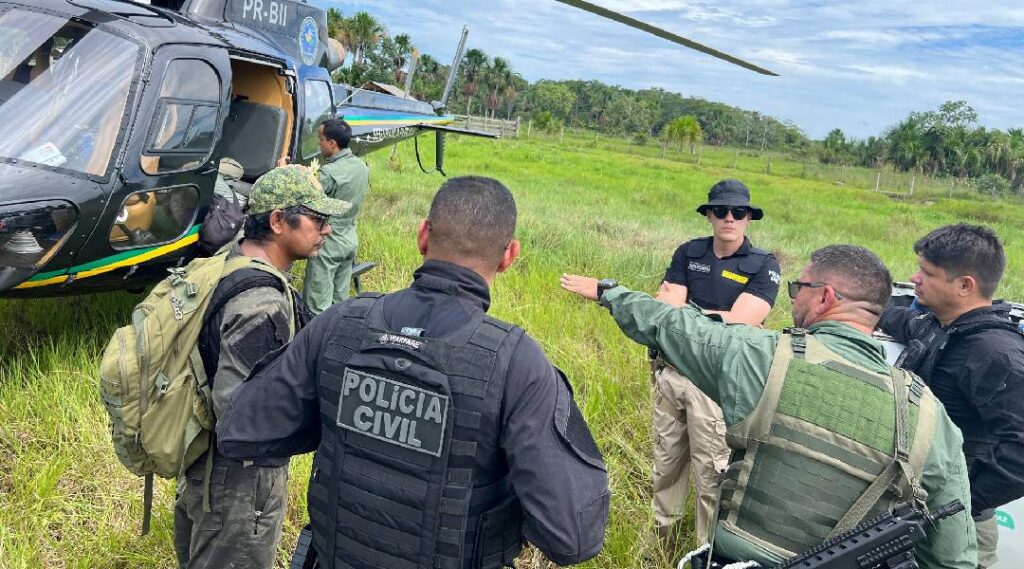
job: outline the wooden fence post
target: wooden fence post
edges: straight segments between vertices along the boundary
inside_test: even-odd
[[[770,174],[771,172],[771,155],[769,154],[767,158],[766,169],[766,174]]]
[[[564,136],[565,130],[564,124],[561,128],[560,133],[560,137],[559,139],[561,144],[564,140]]]
[[[531,118],[528,123],[527,132],[527,138],[530,138],[532,130],[532,127],[533,121]]]
[[[915,185],[916,179],[916,175],[911,178],[910,188],[909,195],[912,196],[914,192]]]
[[[697,165],[700,166],[702,161],[702,153],[703,147],[702,145],[698,147],[698,154]]]
[[[875,190],[877,193],[880,189],[881,170],[878,170],[876,177],[876,181]]]
[[[739,151],[737,150],[734,157],[734,161],[732,167],[734,169],[736,169],[738,165],[739,153]]]

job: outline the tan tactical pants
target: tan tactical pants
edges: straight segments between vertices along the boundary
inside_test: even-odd
[[[654,457],[653,480],[654,486],[653,507],[657,526],[662,533],[682,519],[685,513],[689,487],[690,467],[694,471],[696,494],[696,530],[700,542],[706,542],[717,499],[719,476],[726,468],[729,455],[725,440],[725,425],[721,409],[689,380],[673,368],[657,360],[651,365],[654,372],[654,408],[653,417]]]
[[[998,526],[995,517],[988,518],[988,520],[975,522],[976,526],[978,553],[977,569],[988,569],[995,566],[998,561],[997,551],[998,539]]]

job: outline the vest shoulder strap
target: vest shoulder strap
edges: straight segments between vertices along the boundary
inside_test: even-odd
[[[713,237],[705,237],[691,240],[686,246],[686,257],[701,257],[706,254],[711,244]]]
[[[373,307],[379,300],[385,296],[384,293],[364,292],[346,301],[343,306],[342,313],[343,317],[360,320],[365,319]]]

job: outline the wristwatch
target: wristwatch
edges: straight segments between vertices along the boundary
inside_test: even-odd
[[[606,278],[598,281],[597,286],[597,300],[600,304],[604,293],[609,290],[618,286],[617,280],[612,278]]]

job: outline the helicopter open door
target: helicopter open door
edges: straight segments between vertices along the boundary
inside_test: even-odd
[[[242,179],[250,184],[260,176],[276,166],[279,159],[287,156],[295,125],[294,81],[282,65],[233,55],[230,60],[232,76],[230,108],[224,124],[219,155],[236,160],[244,170]]]

